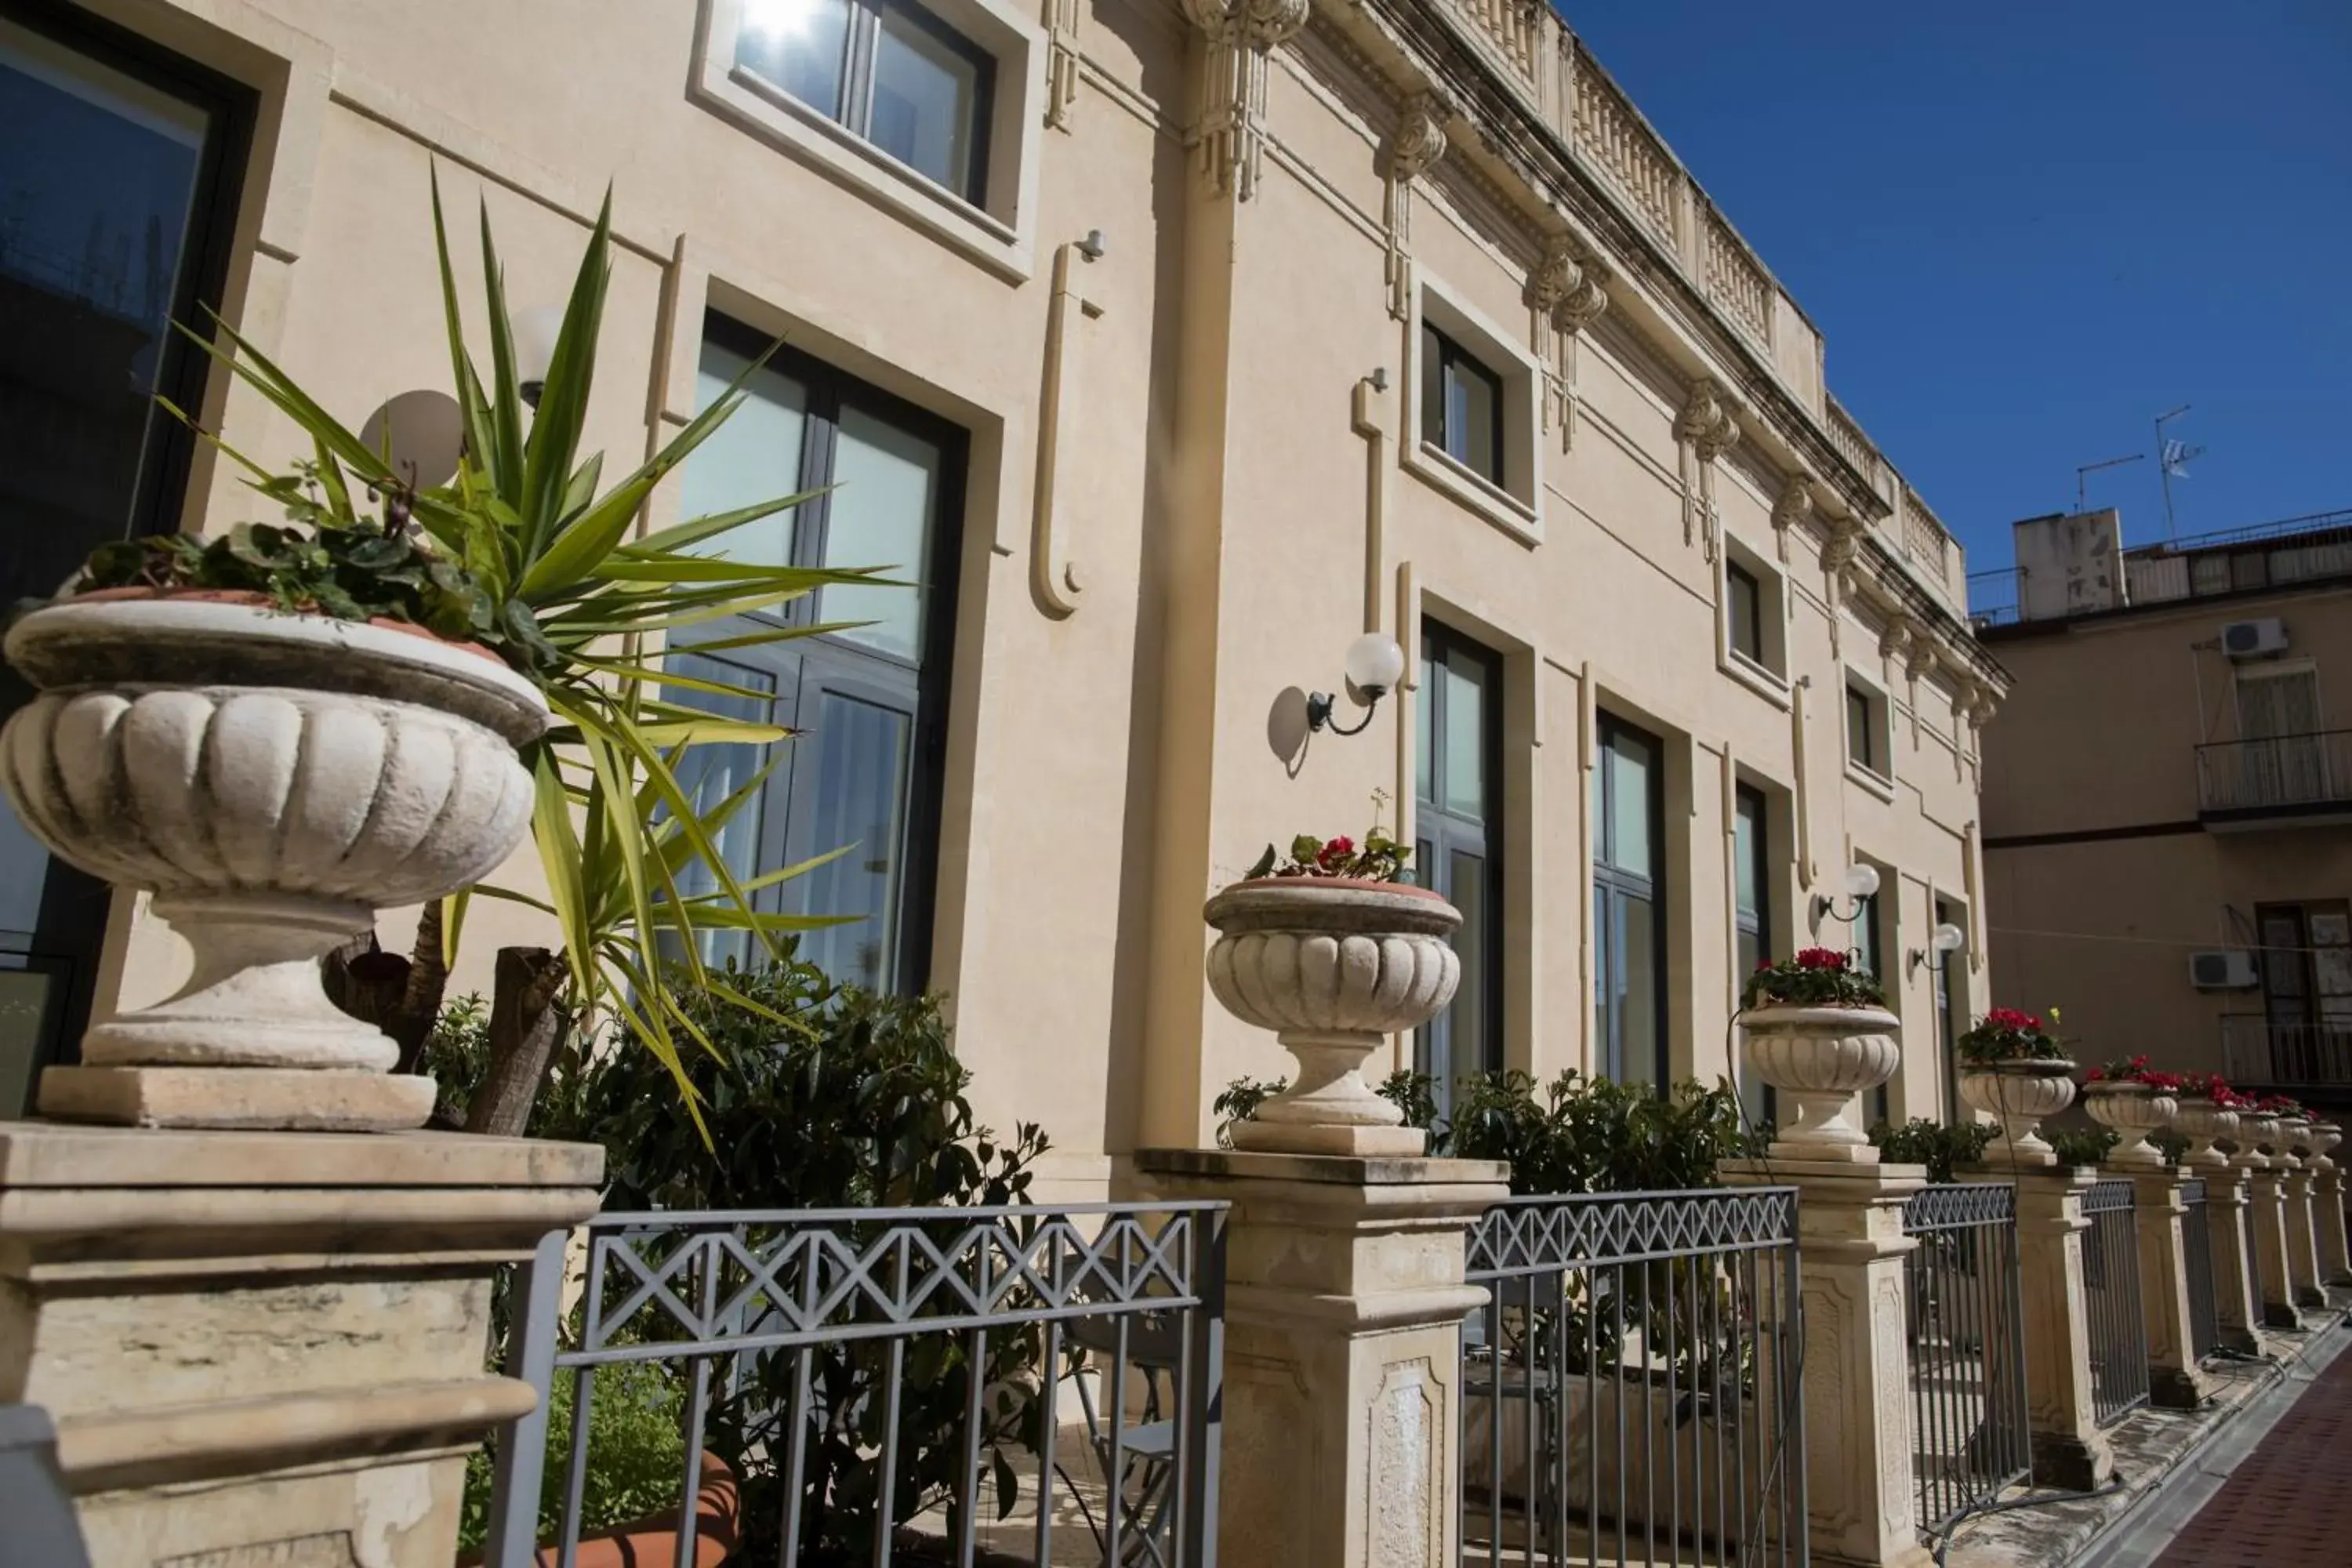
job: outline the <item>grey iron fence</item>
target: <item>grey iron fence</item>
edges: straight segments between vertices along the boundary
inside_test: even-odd
[[[540,1390],[538,1408],[497,1435],[486,1564],[499,1568],[537,1563],[537,1539],[551,1538],[553,1563],[572,1568],[582,1538],[602,1375],[614,1405],[658,1385],[656,1416],[678,1432],[676,1486],[661,1485],[660,1554],[688,1568],[704,1534],[739,1563],[973,1563],[983,1550],[1055,1562],[1056,1526],[1090,1531],[1102,1562],[1128,1568],[1207,1568],[1213,1563],[1223,1348],[1224,1207],[1222,1204],[607,1215],[585,1226],[584,1284],[567,1310],[565,1260],[575,1232],[552,1232],[510,1283],[508,1371]],[[570,1429],[550,1474],[551,1409]]]
[[[2150,1383],[2140,1290],[2134,1185],[2127,1178],[2095,1181],[2083,1202],[2090,1225],[2083,1242],[2090,1367],[2095,1418],[2100,1426],[2111,1426],[2148,1400]]]
[[[2221,1349],[2221,1337],[2209,1216],[2207,1183],[2203,1177],[2185,1179],[2179,1185],[2186,1212],[2182,1220],[2183,1251],[2189,1306],[2189,1327],[2191,1358],[2200,1360]]]
[[[2014,1188],[2003,1184],[1938,1184],[1923,1188],[1905,1201],[1904,1227],[1919,1244],[1906,1258],[1916,1522],[1931,1533],[1993,1498],[2030,1472],[2030,1437]]]
[[[1792,1188],[1514,1198],[1484,1215],[1470,1242],[1468,1279],[1487,1296],[1465,1323],[1460,1378],[1461,1563],[1807,1564],[1797,1201]]]

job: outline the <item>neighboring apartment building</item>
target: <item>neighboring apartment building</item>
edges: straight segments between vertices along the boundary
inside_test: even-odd
[[[1946,1114],[1942,1038],[1985,994],[1977,834],[1978,732],[2006,683],[1963,619],[1960,551],[1825,388],[1821,336],[1565,26],[1541,6],[1425,0],[666,0],[366,5],[341,0],[0,0],[0,278],[77,354],[21,356],[0,331],[0,395],[46,409],[47,436],[1,421],[0,520],[19,590],[47,589],[89,542],[132,529],[220,529],[251,512],[236,477],[125,393],[120,350],[249,453],[290,457],[289,429],[164,338],[163,316],[214,306],[348,418],[446,377],[425,193],[431,163],[461,224],[487,198],[518,307],[559,300],[608,180],[618,243],[592,437],[625,458],[674,430],[772,334],[790,339],[740,418],[654,502],[650,522],[830,479],[841,487],[744,545],[781,560],[900,564],[916,587],[834,594],[811,613],[874,626],[758,653],[680,651],[775,693],[801,738],[729,847],[749,868],[854,839],[861,850],[780,896],[863,920],[813,944],[840,974],[949,992],[984,1113],[1046,1126],[1063,1192],[1100,1190],[1126,1150],[1205,1137],[1217,1087],[1287,1065],[1274,1042],[1223,1016],[1203,986],[1202,900],[1276,839],[1402,823],[1465,916],[1465,984],[1448,1016],[1397,1053],[1443,1071],[1577,1067],[1636,1081],[1727,1074],[1737,984],[1761,954],[1855,945],[1891,982],[1913,1047],[1887,1109]],[[173,984],[173,938],[8,838],[15,1072],[69,1049],[81,1016]],[[1343,650],[1367,629],[1394,634],[1412,674],[1360,733],[1306,732],[1303,693],[1338,687]],[[1859,863],[1880,874],[1875,898],[1823,910]],[[478,976],[499,939],[478,904],[466,960]],[[1938,921],[1972,933],[1954,959],[1927,954]]]
[[[2221,1071],[2237,1084],[2275,1087],[2314,1101],[2352,1108],[2352,727],[2328,712],[2352,667],[2352,510],[2123,550],[2116,512],[2035,518],[2016,525],[2018,571],[1978,579],[1981,635],[2015,679],[2011,694],[1985,736],[1985,848],[1997,1000],[2037,1011],[2056,1006],[2088,1059],[2147,1052],[2168,1068]]]

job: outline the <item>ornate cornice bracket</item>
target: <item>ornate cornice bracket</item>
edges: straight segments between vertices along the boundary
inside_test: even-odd
[[[1182,0],[1184,13],[1207,41],[1198,132],[1203,168],[1220,193],[1232,192],[1239,201],[1248,201],[1255,191],[1262,157],[1266,92],[1267,52],[1297,37],[1309,18],[1310,0]]]
[[[1812,523],[1817,514],[1812,481],[1806,474],[1796,473],[1787,479],[1775,503],[1771,518],[1776,536],[1778,559],[1785,565],[1790,560],[1790,536],[1792,531],[1800,530]]]
[[[1425,91],[1412,95],[1402,106],[1397,127],[1381,150],[1381,161],[1385,186],[1386,275],[1390,291],[1390,314],[1401,321],[1410,319],[1412,305],[1411,237],[1413,182],[1424,176],[1444,156],[1447,148],[1447,126],[1455,115],[1453,107],[1438,94]]]
[[[1711,377],[1702,376],[1691,384],[1675,427],[1681,459],[1685,546],[1696,536],[1703,542],[1706,560],[1713,563],[1719,553],[1719,517],[1714,495],[1714,466],[1718,458],[1738,442],[1740,432],[1731,395]]]
[[[1523,294],[1531,314],[1534,352],[1546,367],[1547,395],[1545,402],[1546,428],[1559,430],[1563,452],[1571,446],[1578,394],[1576,355],[1576,340],[1607,310],[1606,268],[1567,236],[1556,236],[1548,241],[1543,257],[1530,272]]]

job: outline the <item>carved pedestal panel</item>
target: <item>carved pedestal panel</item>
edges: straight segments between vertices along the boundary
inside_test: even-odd
[[[2181,1173],[2169,1169],[2134,1173],[2137,1236],[2152,1403],[2168,1407],[2193,1409],[2202,1405],[2212,1390],[2210,1382],[2199,1369],[2190,1324],[2189,1284],[2184,1225],[2202,1222],[2202,1216],[2190,1213],[2181,1198]]]
[[[2210,1246],[2219,1331],[2223,1345],[2247,1354],[2259,1355],[2266,1352],[2259,1279],[2249,1257],[2252,1245],[2252,1206],[2248,1179],[2241,1171],[2207,1167],[2206,1222],[2210,1228]]]
[[[2087,1491],[2104,1484],[2115,1469],[2111,1445],[2096,1424],[2093,1397],[2083,1238],[2090,1225],[2082,1206],[2095,1173],[2063,1167],[2018,1170],[2021,1283],[2033,1479],[2044,1485]]]

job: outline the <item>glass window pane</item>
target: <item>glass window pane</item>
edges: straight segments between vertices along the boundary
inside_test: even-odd
[[[823,693],[813,725],[793,745],[811,749],[794,763],[815,769],[804,839],[814,854],[850,845],[848,852],[798,879],[802,908],[809,913],[852,917],[850,923],[811,931],[803,938],[800,952],[835,978],[877,989],[889,987],[895,975],[901,889],[899,869],[906,811],[910,721],[906,713],[829,690]]]
[[[869,139],[882,150],[960,195],[970,189],[978,140],[982,68],[895,7],[883,10],[876,46]]]
[[[699,813],[707,813],[747,784],[766,763],[769,747],[750,744],[705,744],[688,750],[675,769],[680,787]],[[713,835],[720,860],[740,883],[756,875],[765,805],[763,790],[744,800]],[[670,655],[667,668],[684,677],[729,685],[773,696],[775,679],[768,671],[703,655],[683,652]],[[763,721],[772,719],[773,701],[672,686],[663,692],[667,700],[726,717]],[[754,945],[749,931],[716,931],[698,933],[697,942],[705,963],[720,963],[731,957],[740,964],[749,965]],[[677,879],[680,894],[688,899],[718,891],[721,884],[713,868],[698,856],[681,869]]]
[[[735,61],[820,112],[835,119],[841,118],[845,63],[850,16],[849,0],[745,0]]]
[[[29,1103],[35,1068],[42,1053],[45,1029],[58,981],[53,975],[28,969],[0,969],[0,1120],[10,1119]]]
[[[1875,768],[1875,732],[1873,721],[1873,706],[1867,695],[1850,686],[1847,694],[1847,705],[1850,756],[1856,762],[1866,767]]]
[[[1433,327],[1423,326],[1421,341],[1421,437],[1423,442],[1445,450],[1446,441],[1444,349],[1442,340]]]
[[[1618,986],[1615,978],[1620,940],[1612,924],[1612,892],[1605,886],[1595,886],[1591,913],[1594,952],[1595,997],[1595,1060],[1602,1075],[1614,1077],[1617,1064],[1616,1043]]]
[[[1622,894],[1617,899],[1622,942],[1620,1028],[1622,1047],[1620,1079],[1631,1083],[1654,1084],[1657,1074],[1657,962],[1654,908],[1649,900]]]
[[[1433,731],[1434,709],[1439,700],[1432,659],[1424,653],[1420,664],[1419,686],[1414,704],[1416,733],[1416,798],[1423,802],[1433,801],[1435,789]]]
[[[1489,931],[1484,860],[1457,850],[1451,855],[1449,900],[1463,914],[1463,922],[1452,939],[1461,963],[1461,981],[1454,998],[1449,1006],[1451,1070],[1457,1076],[1499,1065],[1499,1051],[1488,1036]]]
[[[1489,479],[1501,482],[1496,458],[1499,447],[1496,436],[1498,416],[1496,388],[1494,381],[1474,363],[1457,359],[1451,367],[1447,381],[1447,427],[1449,454]]]
[[[1654,877],[1651,837],[1651,795],[1654,772],[1654,750],[1644,742],[1621,732],[1612,737],[1603,760],[1611,773],[1609,784],[1609,864],[1637,877]]]
[[[1878,912],[1879,895],[1874,894],[1859,900],[1860,907],[1852,927],[1851,942],[1858,965],[1874,976],[1880,973]]]
[[[1736,906],[1742,915],[1752,920],[1761,909],[1763,869],[1761,863],[1764,841],[1760,798],[1743,790],[1736,801],[1734,857],[1735,860]]]
[[[831,567],[880,566],[901,586],[861,585],[823,589],[820,616],[826,621],[861,621],[873,623],[839,634],[843,638],[912,661],[919,659],[928,550],[941,468],[941,452],[936,445],[854,407],[843,412],[835,450],[823,564]]]
[[[747,384],[745,398],[734,413],[688,458],[681,481],[681,518],[690,521],[792,495],[801,489],[802,455],[806,435],[807,390],[801,383],[771,366],[762,369]],[[701,542],[700,551],[750,564],[783,565],[792,563],[797,507],[768,516]],[[715,342],[705,341],[698,374],[698,411],[716,403],[751,362],[744,356]]]
[[[1449,813],[1475,821],[1485,819],[1486,811],[1484,682],[1476,664],[1465,659],[1457,664],[1451,661],[1442,668],[1439,678],[1444,688],[1444,722],[1443,805]]]
[[[1759,584],[1752,575],[1736,565],[1727,568],[1727,578],[1731,647],[1737,651],[1759,663],[1762,659],[1762,651]]]

